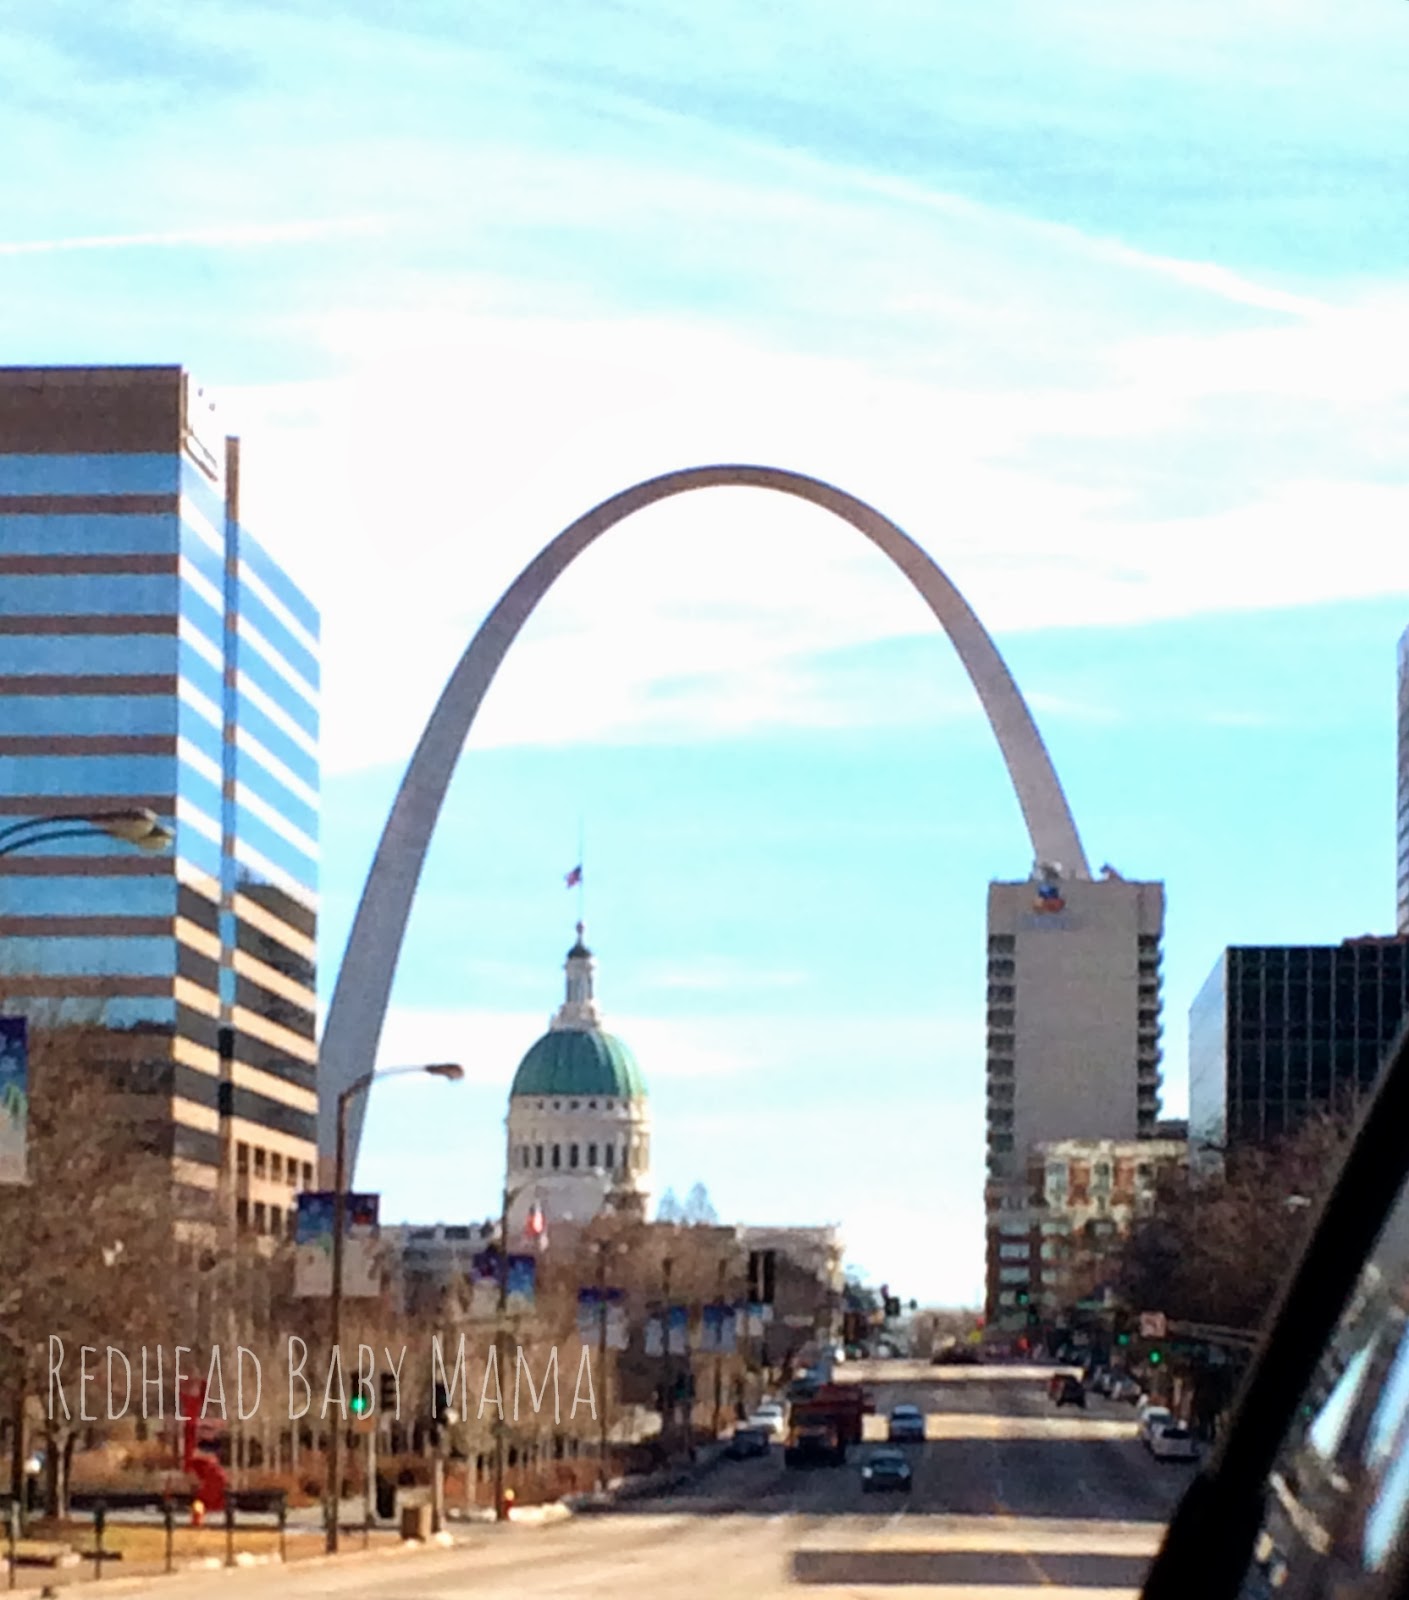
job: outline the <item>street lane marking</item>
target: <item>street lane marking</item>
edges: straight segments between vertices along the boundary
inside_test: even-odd
[[[1012,1440],[1134,1440],[1138,1437],[1134,1421],[1062,1416],[1016,1416],[1008,1414],[947,1412],[927,1414],[925,1418],[926,1442],[973,1439]],[[869,1443],[887,1442],[888,1419],[882,1415],[863,1418],[863,1441]]]

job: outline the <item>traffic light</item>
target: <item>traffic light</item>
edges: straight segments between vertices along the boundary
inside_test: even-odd
[[[350,1398],[349,1406],[352,1416],[359,1418],[367,1414],[370,1407],[370,1397],[360,1386]]]
[[[1117,1345],[1124,1347],[1128,1347],[1131,1342],[1131,1336],[1129,1332],[1122,1332],[1117,1335]]]
[[[379,1398],[381,1410],[386,1413],[394,1413],[397,1408],[397,1381],[394,1374],[389,1372],[380,1374],[379,1385],[380,1391]]]
[[[1030,1296],[1028,1289],[1019,1289],[1016,1294],[1016,1305],[1023,1307],[1029,1306]]]
[[[886,1298],[884,1310],[886,1318],[898,1318],[901,1313],[901,1307],[899,1297],[891,1296]]]
[[[1158,1347],[1154,1347],[1149,1350],[1147,1357],[1148,1363],[1152,1366],[1159,1365],[1163,1359],[1163,1353]]]

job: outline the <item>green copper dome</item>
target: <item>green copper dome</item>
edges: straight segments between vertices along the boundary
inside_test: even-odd
[[[646,1097],[645,1082],[629,1049],[619,1039],[598,1030],[555,1029],[542,1036],[523,1057],[512,1084],[511,1096],[595,1097],[633,1099]]]

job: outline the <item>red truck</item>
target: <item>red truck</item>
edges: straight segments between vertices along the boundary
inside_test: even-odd
[[[858,1385],[820,1385],[808,1398],[799,1398],[792,1403],[784,1458],[786,1467],[797,1467],[815,1464],[844,1464],[848,1447],[861,1441],[867,1399]]]

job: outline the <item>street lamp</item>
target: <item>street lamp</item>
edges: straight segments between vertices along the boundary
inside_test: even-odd
[[[497,1266],[497,1310],[495,1340],[496,1369],[500,1391],[500,1414],[493,1426],[495,1441],[494,1466],[494,1505],[496,1521],[509,1521],[509,1508],[505,1496],[506,1458],[506,1425],[503,1418],[503,1388],[507,1358],[504,1339],[508,1305],[509,1222],[511,1206],[520,1195],[537,1187],[537,1180],[532,1180],[513,1187],[506,1185],[502,1193],[499,1252]]]
[[[389,1068],[367,1073],[352,1082],[338,1095],[333,1237],[331,1311],[333,1349],[340,1352],[341,1342],[347,1174],[347,1112],[351,1101],[368,1090],[375,1080],[410,1074],[428,1075],[451,1081],[464,1079],[464,1068],[456,1063],[436,1063],[427,1065]],[[343,1430],[341,1425],[334,1425],[327,1468],[328,1484],[328,1515],[325,1547],[329,1554],[338,1551],[338,1515],[341,1497]]]
[[[144,807],[118,811],[43,816],[27,819],[0,829],[0,857],[41,844],[69,837],[111,837],[150,853],[162,852],[171,846],[174,838],[172,831],[152,812]]]

